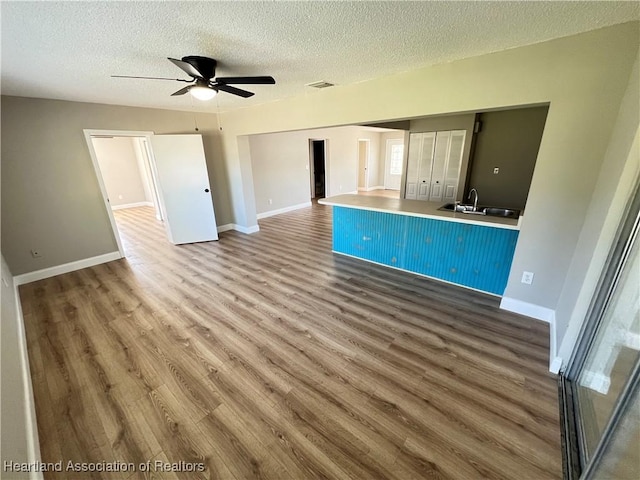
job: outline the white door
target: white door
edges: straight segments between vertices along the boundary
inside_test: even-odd
[[[419,161],[419,177],[417,199],[420,200],[425,201],[429,200],[430,190],[430,179],[432,175],[432,167],[434,155],[434,145],[436,138],[436,134],[433,132],[428,132],[426,133],[422,133],[422,146],[421,155]]]
[[[456,201],[463,151],[466,134],[465,130],[451,131],[449,153],[447,161],[446,172],[444,182],[443,201],[452,203]]]
[[[422,136],[418,133],[410,133],[408,152],[407,171],[406,175],[405,196],[406,199],[417,199],[418,168],[422,145]]]
[[[161,201],[165,218],[165,224],[169,240],[175,244],[181,244],[217,240],[218,236],[214,210],[201,135],[153,135],[151,139]]]
[[[396,190],[400,190],[404,157],[404,139],[387,139],[386,151],[385,172],[384,184],[385,189]]]
[[[442,201],[443,195],[445,174],[449,152],[451,131],[444,131],[436,133],[436,143],[434,153],[432,174],[431,181],[431,190],[429,198],[430,201]]]
[[[369,140],[358,140],[358,154],[359,162],[358,185],[358,190],[368,190],[369,184],[368,172],[369,154]]]

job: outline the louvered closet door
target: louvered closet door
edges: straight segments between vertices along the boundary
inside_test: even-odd
[[[428,199],[431,201],[442,201],[443,197],[445,176],[450,145],[451,131],[444,131],[436,133],[435,145],[431,178],[431,191]]]
[[[419,167],[419,173],[418,192],[417,199],[425,201],[429,200],[430,186],[431,183],[432,167],[434,156],[434,145],[436,142],[436,136],[435,132],[422,133],[422,146]]]
[[[443,192],[442,200],[446,202],[455,202],[457,195],[460,172],[466,132],[463,130],[451,131],[449,153],[445,172]]]

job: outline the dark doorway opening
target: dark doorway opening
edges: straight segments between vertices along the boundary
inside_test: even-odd
[[[311,190],[312,198],[324,198],[326,194],[326,179],[325,175],[326,171],[325,166],[325,140],[311,140],[311,154],[312,158],[311,165],[312,166],[311,179],[312,186]]]

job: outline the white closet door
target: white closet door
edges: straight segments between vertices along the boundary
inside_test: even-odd
[[[425,201],[429,199],[430,184],[430,180],[432,173],[432,166],[434,155],[434,145],[436,141],[436,136],[435,132],[422,133],[422,148],[419,166],[419,178],[417,199]]]
[[[450,131],[445,131],[441,132],[437,132],[436,137],[432,170],[431,179],[431,191],[428,199],[431,201],[442,201],[443,198],[444,182],[447,165],[447,161],[449,153],[451,133]]]
[[[455,202],[457,195],[463,151],[466,134],[465,130],[451,131],[449,153],[447,161],[446,171],[444,181],[443,201],[450,202]]]
[[[406,180],[405,197],[407,199],[417,199],[417,190],[419,166],[419,162],[422,146],[422,134],[414,133],[410,134],[409,145]]]

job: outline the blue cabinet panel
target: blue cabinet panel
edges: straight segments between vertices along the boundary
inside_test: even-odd
[[[333,206],[333,248],[335,252],[342,253],[495,294],[502,295],[506,286],[519,231],[514,230],[388,213]]]

